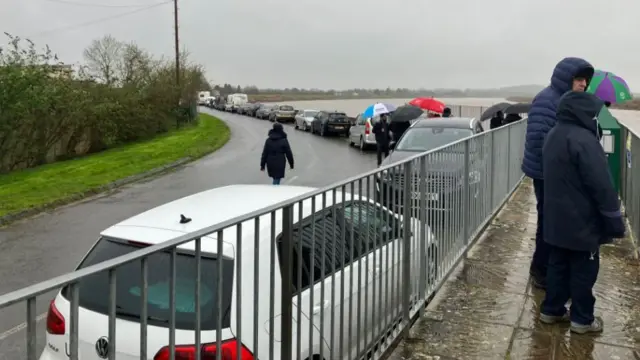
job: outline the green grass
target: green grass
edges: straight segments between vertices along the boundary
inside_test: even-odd
[[[79,195],[94,192],[104,185],[166,165],[186,157],[197,158],[217,150],[227,142],[230,136],[230,130],[221,120],[201,113],[197,125],[174,131],[147,141],[127,145],[72,160],[53,163],[30,169],[22,170],[0,175],[0,217],[33,208],[62,203],[66,200]]]

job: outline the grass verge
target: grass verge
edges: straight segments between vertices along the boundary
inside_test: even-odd
[[[93,193],[98,189],[113,182],[153,170],[185,158],[195,159],[210,153],[220,148],[229,140],[230,130],[223,121],[205,114],[200,114],[197,125],[168,133],[147,141],[127,145],[72,160],[53,163],[30,169],[23,170],[0,175],[0,217],[63,202],[82,194]]]

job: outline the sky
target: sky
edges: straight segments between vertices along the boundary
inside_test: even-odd
[[[640,23],[636,19],[640,11],[640,2],[631,0],[611,0],[607,2],[591,0],[393,0],[178,0],[181,45],[191,53],[191,61],[203,65],[211,82],[283,88],[288,87],[334,89],[361,88],[489,88],[526,84],[548,84],[553,67],[562,58],[568,56],[584,57],[598,68],[611,71],[624,78],[635,93],[634,84],[640,85]],[[172,57],[174,53],[173,6],[171,2],[149,8],[163,0],[1,0],[0,25],[2,31],[29,38],[39,45],[49,45],[65,63],[82,63],[82,51],[95,39],[109,34],[122,41],[133,41],[156,56]]]

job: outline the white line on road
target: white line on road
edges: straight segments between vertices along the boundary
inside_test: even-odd
[[[20,324],[4,332],[0,333],[0,341],[5,339],[12,335],[17,333],[27,328],[27,322]],[[36,323],[46,318],[48,313],[44,313],[39,315],[36,318]]]
[[[286,181],[285,180],[285,184],[290,184],[298,178],[298,176],[294,176],[292,177]]]

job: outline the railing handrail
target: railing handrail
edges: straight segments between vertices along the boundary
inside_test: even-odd
[[[103,272],[157,253],[172,249],[178,246],[213,233],[218,232],[249,220],[266,215],[305,200],[315,197],[333,189],[342,187],[359,179],[367,177],[412,161],[416,159],[452,146],[480,137],[487,136],[486,134],[526,121],[527,118],[493,129],[488,130],[433,149],[423,153],[419,153],[390,165],[383,166],[329,185],[251,212],[174,238],[155,245],[143,248],[119,257],[61,275],[0,296],[0,309],[69,284],[88,276]]]

